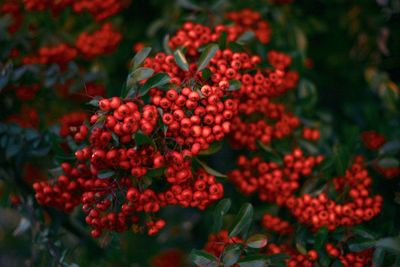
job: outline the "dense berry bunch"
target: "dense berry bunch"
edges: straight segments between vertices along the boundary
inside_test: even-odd
[[[293,229],[289,222],[282,219],[280,217],[274,216],[270,214],[266,214],[262,217],[261,224],[262,226],[268,230],[276,232],[280,234],[289,234],[293,232]]]
[[[214,57],[210,61],[209,68],[212,74],[211,80],[204,81],[200,73],[196,73],[195,65],[191,64],[189,72],[182,71],[175,63],[173,57],[160,53],[153,58],[146,59],[145,66],[153,69],[157,72],[164,71],[170,76],[171,80],[179,88],[173,88],[167,91],[154,89],[150,92],[152,103],[163,111],[163,123],[168,126],[166,134],[169,137],[173,137],[178,144],[186,146],[190,149],[193,155],[198,154],[200,150],[206,150],[213,141],[220,140],[230,131],[232,118],[236,115],[238,100],[233,93],[229,91],[229,81],[233,79],[240,79],[241,75],[239,71],[252,69],[259,60],[259,57],[251,57],[245,53],[233,53],[231,50],[227,49],[222,51],[218,51]]]
[[[358,158],[348,171],[347,169],[345,176],[332,179],[337,192],[341,192],[341,196],[345,201],[341,204],[336,203],[334,200],[330,200],[324,192],[315,198],[307,194],[299,198],[293,197],[287,200],[287,205],[299,222],[306,224],[315,229],[325,226],[331,231],[340,226],[350,226],[362,223],[364,221],[369,221],[380,212],[382,204],[382,197],[379,195],[371,196],[370,189],[372,180],[369,176],[368,172],[362,165],[362,159]],[[350,188],[348,194],[345,193],[345,188]]]
[[[336,247],[331,243],[327,243],[325,246],[326,251],[330,257],[339,259],[340,262],[346,267],[355,266],[353,267],[358,267],[371,266],[372,260],[373,251],[372,249],[368,249],[360,252],[354,253],[353,252],[345,253],[341,250]]]
[[[209,237],[207,242],[204,248],[204,250],[214,255],[215,256],[219,257],[224,250],[226,246],[230,244],[234,244],[243,243],[243,242],[244,241],[237,237],[229,237],[228,233],[229,232],[225,230],[221,230],[221,231],[215,234],[211,234]]]
[[[50,0],[23,0],[23,3],[26,10],[33,11],[43,11],[48,9],[52,11],[55,15],[56,14],[68,6],[74,1],[72,0],[56,0],[58,1]]]
[[[247,31],[253,31],[259,41],[263,44],[269,43],[272,31],[268,23],[264,20],[259,12],[248,9],[244,9],[236,12],[231,12],[227,13],[227,18],[234,22],[235,30],[239,33],[243,33]]]
[[[73,60],[77,57],[78,53],[76,49],[64,43],[61,43],[55,46],[43,47],[39,49],[37,55],[33,56],[28,56],[23,58],[23,64],[59,64],[60,66],[64,66],[68,63]]]
[[[297,148],[292,153],[285,155],[283,164],[279,164],[274,162],[265,162],[260,157],[256,157],[249,159],[243,156],[239,156],[238,163],[239,169],[234,170],[228,174],[229,179],[232,181],[241,192],[247,195],[257,192],[260,200],[275,203],[279,205],[285,205],[287,198],[293,196],[294,192],[299,188],[300,184],[299,182],[301,177],[311,174],[313,167],[318,164],[323,160],[323,156],[310,156],[308,157],[304,156],[302,150]]]
[[[86,11],[96,18],[95,19],[99,21],[105,19],[118,13],[124,8],[129,5],[130,1],[128,0],[77,0],[79,1],[74,1],[72,7],[75,12],[80,13]]]
[[[186,22],[181,29],[178,30],[175,35],[172,36],[168,43],[171,48],[175,49],[179,47],[186,47],[188,55],[193,56],[199,55],[198,48],[208,43],[218,41],[222,34],[226,34],[226,42],[232,42],[238,39],[240,35],[248,31],[254,32],[259,41],[264,44],[269,42],[271,33],[271,29],[266,21],[262,20],[260,13],[247,9],[241,10],[242,11],[228,13],[227,18],[234,23],[228,25],[220,24],[212,28],[193,22]]]
[[[122,38],[121,32],[114,31],[112,26],[109,22],[102,25],[101,29],[91,34],[84,32],[80,34],[76,41],[76,47],[81,54],[82,54],[84,58],[89,59],[100,55],[104,55],[112,53],[116,49]]]
[[[361,136],[364,143],[367,148],[371,150],[378,150],[384,143],[385,145],[386,140],[385,136],[374,131],[365,131],[367,132],[363,132]]]
[[[21,27],[23,18],[20,6],[17,1],[12,0],[8,0],[0,4],[0,10],[1,14],[9,14],[12,18],[12,24],[8,27],[8,31],[11,35],[18,31],[19,28]]]
[[[15,90],[17,98],[22,101],[28,101],[33,99],[36,95],[40,88],[41,87],[37,84],[33,84],[35,85],[25,86],[17,86]]]
[[[80,135],[86,136],[85,131],[88,131],[87,127],[83,124],[88,118],[88,114],[87,114],[83,112],[72,112],[74,113],[69,113],[60,118],[60,136],[63,137],[72,136],[70,137],[75,137],[75,139],[82,139],[74,136],[78,133],[79,131]]]

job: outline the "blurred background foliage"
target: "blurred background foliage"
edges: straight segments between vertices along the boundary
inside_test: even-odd
[[[212,0],[151,0],[145,1],[133,0],[130,6],[112,19],[121,31],[124,37],[116,53],[88,62],[78,62],[89,70],[81,77],[83,82],[93,80],[100,81],[107,86],[107,96],[120,95],[128,71],[128,63],[134,54],[134,46],[140,43],[161,51],[165,36],[179,28],[183,21],[192,20],[208,24],[219,23],[225,11],[249,8],[259,11],[271,25],[273,30],[272,42],[266,46],[256,47],[263,57],[272,46],[293,56],[295,68],[302,78],[297,91],[295,111],[314,120],[305,121],[311,125],[318,124],[325,137],[324,146],[319,147],[325,154],[342,158],[361,151],[359,135],[363,131],[373,129],[385,135],[389,141],[400,137],[399,97],[400,71],[400,0],[378,0],[374,1],[354,0],[296,0],[289,4],[275,4],[270,0]],[[206,241],[212,221],[212,208],[203,213],[195,210],[172,208],[165,209],[162,216],[169,218],[167,227],[158,236],[152,237],[130,233],[106,236],[97,243],[87,235],[82,216],[78,211],[70,217],[54,211],[40,208],[35,204],[29,183],[23,180],[25,162],[30,162],[56,173],[54,160],[46,160],[54,152],[54,144],[58,142],[54,126],[41,125],[44,135],[38,135],[35,131],[8,124],[0,124],[1,155],[0,192],[0,266],[63,266],[149,266],[156,255],[165,254],[160,262],[169,262],[168,255],[183,255],[193,248],[201,248]],[[32,13],[25,19],[37,22],[40,37],[72,39],[76,30],[88,30],[91,26],[90,19],[84,16],[72,16],[70,11],[60,13],[56,23],[49,13]],[[398,206],[393,200],[400,192],[398,180],[385,181],[375,185],[391,201],[384,210],[385,214],[371,222],[385,225],[377,230],[379,235],[398,235],[400,214]],[[60,106],[51,95],[43,95],[41,108],[55,110],[47,120],[53,121],[62,113],[73,108],[88,109],[87,105],[66,103]],[[209,164],[221,171],[231,170],[234,154],[224,148],[210,160]],[[39,43],[48,40],[18,35],[11,40],[2,36],[0,44],[2,53],[15,45],[20,46],[32,39]],[[234,210],[249,199],[237,193],[233,187],[227,184],[226,197],[234,197]],[[9,99],[6,92],[1,97],[1,120],[5,119],[15,109],[15,105],[8,105]],[[277,207],[259,203],[255,198],[250,200],[256,206],[255,216]],[[22,203],[16,206],[12,199],[11,194],[23,194]],[[50,81],[57,70],[48,70],[48,88],[52,87],[57,81]],[[7,57],[2,55],[2,71],[5,72]],[[5,140],[4,136],[15,135],[15,140]],[[69,68],[72,75],[77,75],[72,64]],[[57,25],[63,25],[63,30],[58,30]],[[183,256],[181,264],[186,265]]]

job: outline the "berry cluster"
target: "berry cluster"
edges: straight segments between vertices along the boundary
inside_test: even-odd
[[[320,131],[317,129],[303,128],[303,130],[302,134],[304,139],[312,141],[318,141],[320,137]]]
[[[369,221],[380,212],[383,198],[379,195],[371,196],[370,189],[372,180],[369,176],[368,172],[362,165],[362,159],[357,158],[355,162],[343,177],[334,178],[333,181],[336,191],[341,192],[341,197],[348,200],[341,204],[329,199],[325,193],[323,193],[316,197],[306,194],[298,198],[294,197],[289,198],[286,204],[298,221],[310,226],[315,229],[325,226],[331,231],[340,226],[350,226],[362,223],[364,221]],[[348,194],[346,194],[345,188],[350,188]]]
[[[284,235],[289,234],[293,232],[293,229],[289,222],[282,219],[280,217],[274,216],[270,214],[264,214],[261,221],[261,225],[268,230],[270,230],[278,233]]]
[[[247,9],[236,12],[231,12],[227,14],[227,18],[234,23],[233,24],[227,25],[221,24],[217,25],[213,28],[208,27],[201,24],[190,22],[186,22],[181,29],[178,30],[174,36],[172,36],[168,43],[171,48],[176,49],[182,46],[186,48],[188,55],[193,56],[199,55],[198,48],[205,44],[212,42],[217,42],[223,33],[226,33],[226,42],[231,42],[237,40],[240,36],[242,34],[248,31],[252,31],[261,43],[266,44],[269,42],[272,31],[268,23],[262,19],[260,13]]]
[[[325,246],[325,249],[329,256],[333,258],[337,258],[345,267],[349,267],[352,266],[357,267],[370,266],[372,262],[372,258],[373,250],[369,249],[359,252],[356,253],[350,252],[346,254],[341,251],[341,250],[337,248],[331,243],[327,243]]]
[[[14,114],[9,117],[7,121],[18,124],[20,127],[25,128],[33,128],[37,129],[39,126],[39,115],[36,109],[35,108],[24,105],[23,105],[20,110],[18,114]]]
[[[130,4],[130,0],[80,0],[78,1],[74,1],[72,7],[75,12],[80,13],[87,11],[98,21],[105,19],[114,15],[118,13],[125,8]]]
[[[157,72],[164,71],[170,76],[171,82],[180,87],[166,91],[162,90],[152,89],[150,93],[151,97],[151,102],[162,110],[163,114],[162,118],[164,124],[168,126],[166,134],[169,137],[173,137],[178,144],[187,146],[195,156],[201,150],[206,150],[211,142],[220,140],[230,131],[232,118],[236,115],[238,100],[233,93],[228,90],[230,85],[228,80],[238,79],[242,76],[239,71],[252,69],[259,60],[259,57],[251,57],[245,53],[234,53],[228,49],[222,51],[218,51],[214,57],[210,61],[209,68],[212,74],[211,80],[204,81],[199,73],[196,73],[195,65],[191,64],[189,72],[181,71],[174,61],[173,56],[168,56],[162,53],[158,53],[155,57],[146,59],[145,66],[153,69]],[[188,83],[194,80],[194,86]]]
[[[61,43],[55,46],[45,47],[40,48],[36,56],[27,56],[23,58],[23,64],[59,64],[60,66],[64,66],[68,63],[73,60],[77,57],[78,53],[76,49],[64,43]]]
[[[259,41],[263,44],[269,43],[272,31],[268,23],[264,20],[259,12],[248,9],[244,9],[236,12],[231,12],[227,13],[227,18],[234,22],[235,31],[239,33],[243,33],[247,31],[253,31]]]
[[[26,10],[33,11],[43,11],[48,9],[51,10],[53,14],[56,14],[68,6],[73,3],[73,0],[59,0],[55,1],[51,0],[23,0],[23,3]]]
[[[377,150],[383,145],[386,143],[386,139],[385,136],[374,131],[365,131],[367,132],[363,132],[361,136],[364,143],[366,147],[370,150]]]
[[[313,167],[318,164],[323,160],[323,156],[310,156],[308,157],[304,156],[302,150],[297,147],[292,153],[285,155],[283,164],[279,164],[274,162],[265,162],[260,157],[256,157],[249,159],[243,156],[240,156],[237,163],[239,168],[228,173],[229,178],[243,194],[248,195],[258,191],[259,200],[275,203],[279,205],[284,205],[289,197],[292,197],[294,193],[300,186],[299,181],[301,177],[311,174]]]
[[[22,101],[27,101],[31,100],[35,97],[37,93],[40,89],[40,86],[37,84],[32,84],[34,85],[26,86],[17,86],[15,90],[17,98]]]
[[[110,54],[115,50],[122,39],[121,33],[114,31],[112,25],[109,23],[104,23],[100,29],[92,34],[85,32],[80,34],[76,41],[76,47],[81,54],[82,54],[84,58],[89,59],[102,55]]]
[[[73,165],[66,163],[61,164],[65,175],[60,176],[55,183],[42,182],[34,185],[38,202],[68,212],[78,205],[83,204],[83,211],[87,213],[86,222],[94,228],[91,235],[98,237],[103,229],[118,232],[126,231],[132,226],[137,225],[140,232],[144,229],[138,225],[141,219],[140,213],[150,214],[158,212],[160,208],[169,205],[179,205],[185,207],[196,207],[203,209],[223,196],[223,187],[213,176],[200,169],[193,171],[190,151],[184,150],[180,152],[168,149],[166,140],[162,138],[161,132],[157,126],[160,120],[157,108],[152,105],[145,105],[139,100],[123,100],[117,97],[99,100],[99,111],[90,118],[90,128],[81,122],[87,116],[81,113],[71,114],[64,117],[61,130],[61,136],[71,135],[76,142],[89,141],[89,145],[74,152],[77,162]],[[149,235],[157,233],[165,224],[164,220],[152,217],[146,220],[145,226]],[[145,182],[147,178],[152,176],[157,179],[156,184],[163,184],[164,191],[158,192],[150,188]],[[140,141],[145,136],[154,138],[154,146]],[[156,151],[155,144],[161,149]]]
[[[206,244],[204,248],[204,250],[212,254],[217,257],[221,255],[224,250],[226,246],[230,244],[243,243],[243,242],[244,241],[237,237],[229,237],[228,233],[229,232],[225,230],[221,230],[220,232],[213,234],[210,235]]]
[[[1,14],[7,14],[11,15],[12,19],[12,24],[8,26],[8,31],[11,35],[18,31],[22,24],[23,18],[21,11],[20,5],[14,0],[7,0],[0,4],[0,8]]]

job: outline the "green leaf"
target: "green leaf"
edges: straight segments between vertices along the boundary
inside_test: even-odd
[[[212,74],[209,68],[206,68],[202,70],[202,77],[204,80],[208,80],[211,76]]]
[[[388,157],[386,158],[380,159],[378,162],[379,167],[384,168],[395,168],[399,167],[400,163],[398,162],[400,161],[395,158]]]
[[[384,155],[398,153],[396,152],[400,151],[400,141],[398,140],[394,140],[386,143],[381,147],[379,151],[379,155]]]
[[[133,86],[138,82],[149,78],[150,77],[154,74],[154,70],[150,68],[140,67],[141,68],[137,68],[136,70],[129,74],[126,82],[126,86],[129,88]]]
[[[266,236],[262,234],[255,234],[247,239],[246,244],[248,247],[255,248],[262,248],[266,246],[268,241]]]
[[[344,267],[343,263],[339,260],[335,260],[332,265],[332,267]]]
[[[217,267],[218,265],[218,258],[215,257],[215,256],[208,253],[204,251],[200,250],[193,249],[189,255],[189,260],[197,265],[198,265],[210,267]]]
[[[199,72],[205,68],[209,63],[216,53],[218,51],[219,47],[217,44],[213,44],[214,43],[207,45],[207,46],[204,50],[200,56],[199,60],[197,64],[198,68],[198,72]]]
[[[135,143],[137,147],[142,146],[140,145],[148,144],[152,146],[156,149],[157,148],[155,142],[154,144],[154,140],[147,135],[144,134],[140,131],[138,132],[131,137],[135,139]]]
[[[296,244],[296,248],[301,254],[305,255],[307,254],[307,250],[306,249],[301,243],[297,242]]]
[[[375,267],[379,267],[382,266],[384,260],[385,254],[385,252],[383,248],[376,248],[373,254],[372,262]]]
[[[227,178],[227,175],[223,174],[212,168],[205,163],[201,161],[197,158],[193,158],[205,169],[205,171],[208,173],[214,176],[218,177]]]
[[[140,93],[140,96],[142,96],[146,95],[148,91],[152,88],[160,87],[169,83],[170,79],[169,75],[165,73],[158,73],[153,76],[154,77],[149,78],[143,86],[139,89]]]
[[[222,262],[224,263],[224,267],[228,267],[231,266],[236,263],[239,259],[241,254],[242,248],[242,244],[230,244],[225,247],[222,258]]]
[[[221,150],[222,146],[223,146],[223,142],[213,142],[208,149],[204,150],[199,152],[199,155],[209,155],[214,154],[220,150]]]
[[[255,37],[255,33],[252,31],[247,31],[245,32],[241,35],[239,37],[236,41],[236,43],[241,44],[239,45],[244,45],[252,41]]]
[[[239,266],[244,267],[262,267],[266,266],[266,259],[267,257],[263,255],[251,255],[241,259],[237,262]]]
[[[98,178],[100,179],[104,179],[112,177],[115,173],[114,171],[104,170],[103,171],[99,171],[97,175]]]
[[[235,218],[232,225],[229,235],[230,237],[239,235],[239,234],[251,224],[253,216],[253,208],[251,204],[247,203],[246,203],[244,204],[243,204]]]
[[[240,81],[236,80],[229,80],[230,87],[229,85],[228,91],[233,91],[238,90],[240,89],[242,85]]]
[[[87,102],[87,105],[90,105],[95,107],[99,107],[99,99],[92,99],[91,101]]]
[[[144,61],[146,58],[150,53],[152,49],[150,48],[152,47],[145,47],[136,54],[132,60],[133,69],[135,69],[139,67]]]
[[[321,227],[316,234],[315,239],[314,248],[318,250],[322,248],[326,241],[328,236],[328,231],[327,227]]]
[[[231,200],[229,199],[221,199],[223,200],[219,201],[214,211],[213,217],[214,223],[211,231],[215,233],[220,231],[222,227],[223,221],[223,217],[229,210],[231,206]]]
[[[177,64],[182,70],[187,71],[189,70],[189,65],[187,60],[185,56],[182,51],[183,50],[177,49],[174,53],[174,58]]]
[[[269,265],[267,266],[286,266],[286,259],[287,261],[290,257],[287,254],[283,253],[277,253],[279,254],[274,254],[267,256],[267,261],[268,259]]]
[[[164,37],[163,42],[163,47],[164,51],[168,54],[172,54],[172,51],[168,44],[170,39],[169,34],[168,34]]]

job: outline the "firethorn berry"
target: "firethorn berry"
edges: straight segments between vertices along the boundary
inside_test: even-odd
[[[386,140],[385,136],[374,131],[365,131],[367,132],[363,132],[361,136],[364,143],[367,148],[371,150],[378,150],[384,143],[385,145]]]
[[[33,84],[35,85],[27,86],[19,86],[15,88],[17,98],[22,101],[28,101],[33,99],[39,90],[40,88],[41,87],[37,84]]]
[[[40,48],[36,56],[28,56],[23,58],[23,64],[58,64],[61,66],[65,66],[69,62],[75,59],[77,55],[77,50],[69,45],[61,43],[56,46],[48,47],[44,47]]]
[[[11,15],[12,19],[12,24],[8,26],[8,29],[7,29],[10,34],[13,34],[18,31],[22,24],[23,18],[21,11],[20,4],[16,1],[11,0],[7,0],[0,4],[0,8],[1,14],[7,14]]]
[[[368,249],[358,252],[350,252],[346,254],[344,254],[341,250],[336,247],[332,243],[328,243],[326,244],[325,245],[325,249],[329,256],[333,258],[337,258],[343,265],[347,267],[352,266],[360,266],[358,267],[366,266],[370,266],[372,261],[373,249]]]
[[[128,0],[76,0],[78,1],[73,1],[72,6],[74,12],[80,13],[86,11],[93,15],[97,21],[105,19],[118,13],[123,9],[127,7],[131,2]]]
[[[276,216],[274,216],[270,214],[266,214],[262,217],[261,224],[262,226],[268,230],[270,230],[276,232],[280,234],[289,234],[293,232],[293,228],[291,227],[290,222],[282,220],[282,219]]]
[[[319,164],[323,160],[323,156],[312,156],[306,157],[300,149],[296,147],[293,152],[284,156],[283,164],[279,164],[274,162],[265,162],[260,157],[256,157],[249,159],[243,156],[240,156],[237,163],[239,168],[228,173],[228,177],[242,193],[248,195],[257,192],[260,200],[275,203],[279,205],[284,205],[289,197],[292,197],[294,192],[300,187],[299,181],[302,176],[306,176],[310,174],[315,165]]]
[[[77,141],[81,142],[87,136],[88,132],[88,128],[85,124],[84,126],[84,121],[88,119],[88,114],[87,114],[83,112],[75,112],[67,114],[60,118],[60,136],[65,137],[69,135],[73,137]]]
[[[39,124],[39,115],[36,109],[32,107],[29,107],[24,105],[21,109],[19,113],[20,114],[15,114],[9,117],[7,121],[12,122],[18,124],[20,127],[25,128],[38,128]]]
[[[70,5],[73,1],[71,0],[60,0],[56,1],[48,0],[23,0],[23,3],[26,9],[32,11],[43,11],[47,9],[51,10],[54,14],[56,14],[63,9]]]
[[[316,197],[306,194],[298,198],[293,196],[287,199],[286,204],[298,221],[309,226],[315,230],[325,226],[331,231],[335,230],[338,226],[350,226],[362,223],[364,221],[368,221],[380,213],[383,199],[380,195],[371,196],[370,189],[372,182],[367,170],[362,165],[363,163],[362,158],[356,158],[355,162],[343,177],[333,178],[333,184],[338,192],[344,191],[345,187],[351,188],[348,193],[343,203],[339,204],[332,200],[324,193]]]
[[[91,34],[84,32],[79,35],[76,41],[76,47],[81,54],[82,54],[84,58],[89,59],[98,56],[112,53],[115,50],[122,39],[122,34],[118,32],[113,30],[112,26],[109,22],[102,25],[101,29]]]
[[[234,12],[230,12],[226,15],[228,19],[233,21],[234,25],[233,27],[238,34],[239,35],[247,31],[253,31],[259,41],[263,44],[269,43],[272,31],[268,23],[262,19],[261,15],[259,12],[248,9],[244,9],[239,11]]]
[[[208,240],[206,244],[205,245],[204,250],[212,254],[217,257],[219,257],[222,253],[227,245],[232,244],[237,244],[244,243],[242,242],[244,241],[237,237],[229,237],[228,232],[227,230],[221,230],[221,231],[215,234],[211,234],[208,238]]]
[[[319,140],[320,136],[320,131],[317,129],[303,128],[303,138],[311,141],[315,141]]]
[[[138,231],[146,230],[149,235],[154,235],[165,226],[166,222],[152,215],[167,205],[178,205],[184,207],[195,207],[202,209],[223,197],[224,190],[222,184],[216,181],[215,177],[209,174],[202,169],[192,170],[191,152],[187,150],[176,151],[172,149],[164,149],[165,140],[161,139],[156,141],[161,150],[156,150],[152,144],[138,142],[137,135],[144,136],[159,135],[159,127],[155,127],[162,121],[155,105],[144,105],[141,101],[133,99],[129,100],[114,97],[110,99],[103,99],[99,101],[99,110],[89,118],[89,128],[83,121],[87,118],[85,114],[76,113],[65,116],[62,120],[61,136],[72,135],[77,143],[87,139],[89,144],[75,151],[76,162],[73,164],[65,163],[61,165],[64,173],[54,183],[44,182],[37,182],[33,186],[36,192],[36,198],[39,204],[53,207],[69,213],[77,206],[82,204],[82,208],[86,215],[85,221],[94,229],[91,233],[93,237],[99,237],[104,230],[120,232],[126,231],[132,227]],[[143,182],[152,170],[159,171],[165,185],[163,191],[157,191]],[[141,228],[140,213],[151,214],[151,219],[146,221]]]

